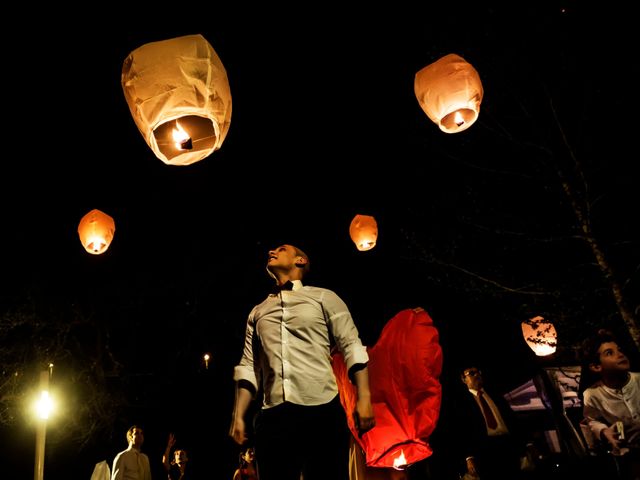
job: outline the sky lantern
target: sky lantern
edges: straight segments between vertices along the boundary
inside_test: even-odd
[[[556,351],[557,343],[557,334],[554,325],[540,316],[537,316],[521,323],[522,327],[523,337],[529,346],[537,356],[546,356],[552,354]]]
[[[221,147],[229,129],[232,109],[230,88],[225,68],[214,49],[201,34],[184,36],[145,44],[131,52],[123,63],[121,82],[126,100],[136,125],[154,154],[165,163],[171,165],[189,165],[205,158]]]
[[[365,251],[370,250],[375,247],[378,234],[377,222],[373,216],[363,215],[358,214],[353,219],[350,225],[349,233],[351,238],[359,251]]]
[[[420,106],[430,119],[445,133],[455,133],[460,132],[468,128],[477,120],[483,95],[483,87],[478,73],[473,66],[457,54],[448,54],[417,72],[414,83],[414,91]]]
[[[366,467],[403,469],[432,455],[433,451],[430,444],[430,437],[437,425],[442,399],[442,387],[440,381],[443,360],[438,331],[427,312],[419,308],[401,310],[385,325],[376,343],[367,347],[369,358],[368,366],[372,404],[377,426],[360,436],[352,414],[357,402],[356,386],[351,382],[343,355],[339,352],[332,354],[332,367],[335,374],[341,401],[353,439],[360,447],[364,453]]]
[[[82,244],[86,251],[96,255],[104,253],[108,248],[113,238],[115,231],[115,223],[112,217],[97,209],[94,209],[81,218],[78,228],[78,233]]]

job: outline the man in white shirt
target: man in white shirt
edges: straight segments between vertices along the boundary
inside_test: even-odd
[[[127,432],[126,436],[128,443],[128,448],[116,455],[113,462],[112,475],[111,480],[151,480],[151,476],[150,463],[147,455],[141,452],[140,450],[144,441],[144,433],[141,427],[134,425]]]
[[[300,249],[291,245],[283,245],[268,252],[267,272],[276,280],[278,289],[250,311],[247,323],[244,349],[240,363],[235,367],[236,395],[230,435],[239,445],[247,441],[245,415],[252,400],[259,390],[262,394],[262,407],[255,423],[255,455],[260,480],[298,480],[302,472],[306,480],[340,480],[348,478],[348,447],[349,431],[339,399],[337,385],[331,364],[331,351],[333,341],[342,353],[352,380],[356,384],[358,398],[354,414],[361,434],[373,428],[375,424],[369,389],[367,364],[368,356],[346,304],[331,290],[303,285],[302,280],[310,265],[308,256]]]

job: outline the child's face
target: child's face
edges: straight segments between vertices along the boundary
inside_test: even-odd
[[[624,371],[628,371],[630,367],[630,363],[629,360],[615,342],[604,342],[598,350],[600,367],[602,372]]]

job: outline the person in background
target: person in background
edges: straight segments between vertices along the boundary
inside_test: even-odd
[[[490,395],[485,389],[483,373],[476,365],[470,364],[461,370],[460,378],[465,387],[452,401],[452,420],[454,425],[451,450],[457,452],[458,470],[462,472],[465,478],[479,478],[483,480],[514,480],[520,477],[520,458],[525,452],[524,443],[521,438],[511,409],[502,395]]]
[[[171,460],[171,451],[175,445],[176,439],[174,434],[170,433],[165,451],[162,458],[163,465],[167,474],[167,480],[192,480],[193,476],[191,473],[187,451],[183,449],[175,449],[173,452],[173,460]]]
[[[233,480],[258,480],[257,472],[255,467],[254,456],[254,449],[250,447],[240,453],[240,459],[239,466],[234,473]]]
[[[136,425],[132,425],[127,431],[126,436],[128,443],[128,448],[118,453],[114,458],[112,472],[111,480],[151,480],[151,472],[150,463],[147,455],[141,452],[141,448],[144,442],[144,433],[142,428]]]
[[[583,355],[584,361],[591,373],[596,375],[597,380],[583,391],[583,414],[595,439],[608,446],[616,461],[618,478],[640,480],[640,372],[630,371],[630,362],[611,331],[600,329],[583,343]]]
[[[247,321],[244,349],[240,362],[234,369],[236,392],[233,415],[229,435],[240,445],[246,442],[245,414],[257,391],[262,391],[262,406],[256,418],[254,432],[257,470],[260,480],[299,480],[301,472],[306,480],[342,480],[348,478],[348,453],[349,431],[339,397],[337,383],[331,366],[331,351],[333,341],[344,357],[349,375],[357,389],[357,402],[353,414],[360,432],[364,433],[374,427],[375,421],[370,395],[367,365],[368,357],[348,308],[342,299],[331,290],[304,285],[302,281],[310,267],[309,256],[297,247],[286,243],[268,252],[267,271],[276,282],[277,289],[251,311]]]

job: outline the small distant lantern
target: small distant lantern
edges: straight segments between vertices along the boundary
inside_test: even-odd
[[[165,163],[171,165],[189,165],[205,158],[221,147],[229,129],[232,109],[230,88],[225,68],[213,48],[202,35],[188,35],[167,40],[145,44],[130,53],[123,63],[121,82],[126,100],[137,127],[156,156]]]
[[[81,219],[78,228],[78,233],[82,244],[86,251],[95,255],[104,253],[108,248],[113,238],[115,231],[115,223],[112,217],[97,209],[93,209]]]
[[[420,106],[430,119],[445,133],[455,133],[460,132],[468,128],[477,120],[483,95],[483,87],[478,73],[473,66],[457,54],[448,54],[417,72],[414,83],[414,91]]]
[[[350,225],[349,233],[351,238],[359,251],[365,251],[370,250],[375,247],[378,234],[377,222],[373,216],[362,215],[358,214],[353,219]]]
[[[540,316],[522,322],[522,328],[523,336],[528,345],[537,356],[547,356],[555,352],[557,345],[557,334],[554,325]]]

